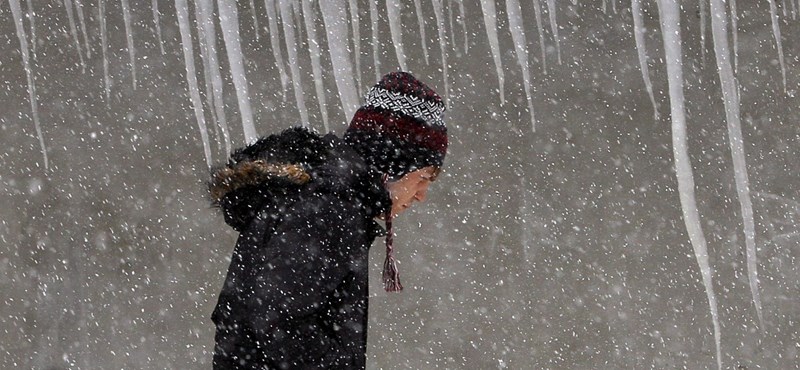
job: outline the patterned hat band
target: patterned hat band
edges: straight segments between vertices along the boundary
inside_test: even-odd
[[[379,86],[375,86],[368,91],[366,98],[367,105],[377,107],[404,114],[422,120],[428,124],[440,127],[444,127],[443,114],[446,108],[444,104],[431,101],[424,100],[414,96],[391,91],[385,89]]]

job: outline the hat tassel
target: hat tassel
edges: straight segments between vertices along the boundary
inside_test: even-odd
[[[389,209],[385,216],[387,233],[386,238],[386,258],[384,264],[383,276],[384,288],[386,292],[395,292],[402,291],[403,287],[400,281],[399,273],[396,260],[394,255],[392,219],[393,217],[391,209]],[[384,188],[388,182],[388,176],[384,174],[383,178]]]
[[[387,231],[386,242],[386,258],[384,264],[383,277],[384,287],[387,292],[393,292],[402,291],[403,287],[400,281],[399,273],[396,260],[394,256],[392,222],[391,210],[386,218]]]

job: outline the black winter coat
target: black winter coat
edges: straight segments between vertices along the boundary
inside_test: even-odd
[[[320,137],[301,129],[290,129],[279,135],[272,135],[234,153],[227,165],[214,171],[209,185],[214,200],[224,212],[226,222],[240,233],[217,305],[211,317],[216,326],[214,369],[296,369],[300,368],[363,369],[366,361],[368,276],[368,250],[374,239],[385,232],[373,218],[390,208],[390,199],[377,174],[373,173],[349,146],[333,135]]]

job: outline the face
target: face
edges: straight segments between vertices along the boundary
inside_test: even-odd
[[[406,174],[399,180],[390,182],[386,185],[392,198],[392,215],[393,217],[398,215],[407,209],[415,202],[423,202],[426,198],[427,191],[430,183],[436,179],[439,171],[434,167],[430,166]]]

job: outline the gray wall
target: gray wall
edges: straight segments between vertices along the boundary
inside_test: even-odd
[[[444,175],[432,188],[428,201],[398,219],[396,243],[406,291],[388,295],[379,287],[382,243],[372,249],[369,368],[570,369],[607,368],[715,368],[711,320],[700,275],[682,218],[673,163],[666,76],[655,2],[646,1],[650,67],[662,119],[655,121],[638,66],[628,1],[603,14],[600,1],[557,2],[563,64],[557,65],[552,35],[546,30],[548,74],[543,74],[531,2],[522,0],[532,69],[537,131],[532,132],[502,0],[498,4],[507,103],[500,106],[494,67],[477,0],[466,2],[469,49],[465,54],[460,23],[455,22],[456,49],[449,47],[451,94],[447,119],[452,139]],[[18,42],[7,1],[0,5],[0,245],[0,368],[210,368],[214,329],[209,319],[237,236],[209,206],[203,187],[207,171],[199,134],[188,96],[173,2],[161,0],[161,22],[167,53],[161,56],[154,33],[150,1],[132,0],[139,86],[132,90],[120,3],[107,3],[112,91],[110,102],[104,97],[96,0],[84,2],[92,52],[82,73],[62,3],[35,2],[38,44],[34,67],[41,120],[52,168],[46,172],[31,118]],[[739,1],[739,76],[745,149],[755,210],[759,265],[766,327],[758,328],[745,270],[744,237],[710,32],[702,60],[697,2],[684,2],[682,25],[689,142],[699,209],[709,248],[721,318],[723,359],[726,368],[797,368],[800,346],[800,238],[786,234],[798,231],[800,188],[796,159],[800,153],[798,88],[800,22],[780,14],[789,92],[783,92],[766,1]],[[255,41],[249,2],[240,2],[240,23],[256,126],[260,134],[272,133],[300,122],[291,91],[284,102],[266,31]],[[411,1],[403,14],[405,50],[413,73],[444,94],[432,5],[425,1],[431,65],[424,64]],[[360,3],[364,88],[374,82],[367,3]],[[327,54],[322,57],[333,129],[341,134],[345,124]],[[303,85],[315,129],[322,130],[306,46],[300,48]],[[226,111],[237,146],[244,142],[230,76],[226,78]],[[384,72],[397,68],[386,19],[380,22]],[[263,2],[255,1],[261,27],[267,25]],[[224,148],[213,143],[215,163],[225,160]]]

